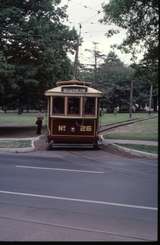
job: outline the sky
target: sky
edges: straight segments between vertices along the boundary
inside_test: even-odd
[[[79,54],[79,59],[80,63],[85,64],[94,64],[94,58],[93,51],[95,47],[94,42],[96,42],[96,49],[102,53],[102,54],[106,55],[112,50],[111,45],[116,44],[121,44],[125,36],[125,31],[121,29],[119,34],[114,35],[112,38],[106,38],[105,34],[110,27],[109,25],[99,23],[99,19],[103,18],[102,3],[108,3],[110,0],[62,0],[60,5],[68,5],[67,11],[68,19],[67,26],[68,24],[71,28],[74,27],[79,34],[79,23],[82,26],[81,31],[81,35],[83,42],[80,47]],[[122,53],[122,51],[114,49],[114,51],[123,62],[128,66],[131,62],[131,54],[126,54]],[[70,59],[74,60],[74,56],[70,55]],[[100,64],[103,60],[97,60]]]

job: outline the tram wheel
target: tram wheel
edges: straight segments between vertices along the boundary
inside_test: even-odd
[[[48,150],[52,150],[52,144],[48,144],[47,149]]]
[[[98,143],[94,143],[93,145],[93,149],[98,150],[100,149]]]

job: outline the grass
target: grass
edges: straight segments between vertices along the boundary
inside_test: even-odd
[[[24,113],[19,115],[16,113],[11,112],[3,113],[5,112],[0,112],[0,125],[6,125],[10,126],[14,125],[25,126],[35,126],[35,121],[38,114],[38,112],[36,113]],[[127,120],[129,120],[129,114],[127,113],[117,113],[116,115],[112,113],[106,113],[101,117],[100,118],[100,125],[119,122]],[[133,119],[136,118],[147,118],[149,117],[148,113],[133,113]],[[46,115],[43,113],[44,118],[43,123],[43,125],[46,125],[47,121]],[[158,115],[155,113],[154,113],[150,115],[154,115]]]
[[[118,114],[110,113],[106,113],[101,117],[100,117],[99,121],[101,126],[102,125],[106,125],[112,123],[120,122],[129,120],[129,114],[127,113],[116,113]],[[132,119],[138,118],[139,119],[149,118],[150,116],[148,113],[132,113]],[[152,113],[151,116],[156,116],[157,115],[159,114],[157,113]]]
[[[0,140],[0,148],[20,148],[27,147],[31,147],[31,140]]]
[[[140,122],[138,122],[134,124],[122,127],[111,132],[108,132],[105,136],[104,134],[104,138],[111,139],[123,139],[144,140],[158,140],[158,117],[156,119],[152,119]],[[4,126],[6,125],[10,126],[14,125],[23,126],[35,126],[35,121],[38,114],[38,112],[36,113],[24,113],[19,115],[16,113],[11,112],[3,113],[5,112],[0,112],[0,125]],[[117,113],[116,115],[113,113],[106,113],[101,117],[100,118],[100,125],[108,124],[113,123],[129,120],[129,114],[127,113]],[[146,113],[132,113],[133,119],[138,118],[142,119],[151,117]],[[47,123],[47,118],[45,114],[43,112],[44,118],[43,123],[44,127]],[[158,113],[152,113],[151,116],[155,116],[156,115],[158,116]]]
[[[110,139],[119,139],[138,140],[148,140],[157,141],[158,139],[158,118],[153,118],[155,119],[151,119],[139,122],[129,125],[120,127],[111,132],[109,132],[103,136],[105,137],[103,138]]]
[[[6,126],[4,125],[10,126],[14,125],[25,126],[35,126],[36,116],[37,118],[38,113],[25,113],[18,115],[17,113],[13,113],[9,112],[8,113],[0,112],[0,125]],[[46,117],[44,113],[43,114],[44,118],[43,123],[44,126],[46,123]]]
[[[129,144],[118,144],[116,145],[122,146],[127,148],[136,150],[149,153],[157,154],[158,152],[158,146],[143,145]]]

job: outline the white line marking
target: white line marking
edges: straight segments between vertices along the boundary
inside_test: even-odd
[[[63,200],[70,201],[80,202],[87,203],[91,203],[105,205],[115,206],[131,208],[144,209],[148,210],[152,210],[156,211],[159,210],[155,207],[140,206],[136,205],[132,205],[126,204],[116,203],[101,201],[89,200],[83,199],[79,199],[64,197],[55,196],[43,195],[36,194],[30,193],[22,193],[18,192],[4,191],[0,190],[0,193],[5,194],[17,195],[24,196],[35,197],[51,199]]]
[[[21,168],[38,169],[36,170],[46,170],[61,171],[75,172],[86,173],[93,173],[98,174],[102,174],[105,172],[95,171],[91,171],[79,170],[69,169],[55,168],[41,167],[26,166],[22,165],[16,165],[16,167]]]

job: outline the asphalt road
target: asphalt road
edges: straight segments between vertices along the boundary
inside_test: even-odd
[[[23,153],[13,154],[0,153],[0,241],[157,241],[157,161],[137,158],[133,159],[100,150],[96,151],[90,150],[80,150],[56,150],[45,152]]]

